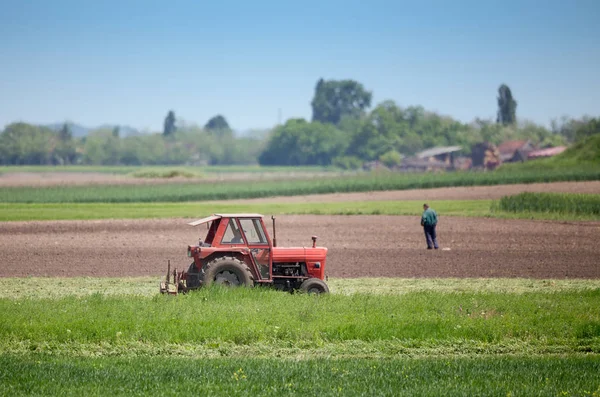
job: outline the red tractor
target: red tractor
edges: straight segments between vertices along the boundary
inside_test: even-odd
[[[291,292],[298,290],[314,293],[326,293],[330,291],[323,280],[328,248],[316,246],[316,236],[312,236],[312,247],[285,248],[276,246],[275,221],[273,216],[273,241],[270,237],[260,214],[216,214],[187,224],[194,226],[207,225],[207,235],[198,244],[188,246],[187,253],[193,260],[187,271],[177,272],[176,268],[171,274],[170,263],[165,282],[161,282],[160,293],[175,294],[214,284],[251,287],[255,285],[267,285]]]

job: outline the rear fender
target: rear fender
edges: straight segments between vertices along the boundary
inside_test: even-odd
[[[256,281],[260,279],[257,266],[255,264],[248,248],[243,247],[239,249],[206,249],[204,248],[194,256],[194,261],[198,269],[201,269],[216,258],[226,256],[235,258],[245,263],[249,268]]]

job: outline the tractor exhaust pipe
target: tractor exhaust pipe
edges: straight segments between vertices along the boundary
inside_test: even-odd
[[[275,217],[273,216],[271,216],[272,221],[273,225],[273,247],[275,247],[277,246],[276,241],[276,234]]]

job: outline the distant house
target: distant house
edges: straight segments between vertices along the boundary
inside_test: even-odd
[[[425,150],[416,154],[415,156],[403,159],[399,167],[400,170],[406,172],[416,172],[435,171],[450,170],[455,169],[455,153],[463,149],[459,146],[451,146],[449,147],[437,147]]]
[[[503,143],[498,146],[498,150],[500,157],[501,162],[509,162],[526,161],[528,158],[528,154],[535,149],[531,141],[527,140],[517,140],[513,141],[507,141]]]
[[[564,146],[557,146],[559,147],[555,147],[538,150],[535,150],[528,153],[528,158],[531,159],[536,158],[551,157],[559,154],[563,152],[568,148]]]
[[[462,146],[451,146],[447,147],[436,147],[417,153],[415,157],[420,160],[424,160],[430,163],[441,163],[442,166],[448,169],[454,169],[455,164],[454,163],[456,153],[462,150]]]

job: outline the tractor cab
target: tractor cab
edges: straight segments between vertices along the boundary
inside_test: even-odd
[[[261,214],[215,214],[187,224],[195,227],[206,225],[206,231],[196,245],[188,245],[188,256],[194,259],[187,271],[178,274],[174,271],[173,278],[178,290],[186,291],[215,283],[230,285],[271,285],[277,288],[286,290],[303,289],[312,292],[327,292],[328,288],[323,281],[327,249],[323,247],[316,247],[316,236],[312,237],[313,242],[312,247],[303,247],[285,248],[276,246],[275,227],[275,220],[273,216],[273,240],[269,235]],[[161,285],[161,292],[172,292],[173,286],[168,290],[170,276],[167,276],[167,282]]]

